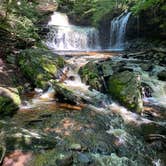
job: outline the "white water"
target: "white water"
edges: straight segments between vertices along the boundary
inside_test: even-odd
[[[152,103],[152,104],[161,106],[166,108],[166,83],[163,81],[158,80],[156,75],[152,76],[149,76],[149,74],[145,72],[142,72],[141,78],[142,76],[142,82],[146,83],[148,85],[152,88],[153,92],[152,93],[152,97],[148,97],[144,96],[144,101],[147,102]]]
[[[123,13],[119,16],[115,18],[111,21],[110,38],[110,49],[117,50],[123,50],[124,48],[125,37],[126,31],[126,27],[128,22],[129,16],[130,18],[131,13],[123,12],[125,13]]]
[[[56,51],[85,51],[96,50],[100,50],[99,37],[98,30],[92,27],[85,27],[75,26],[70,24],[68,18],[66,14],[57,12],[54,12],[54,13],[51,18],[51,19],[48,24],[49,29],[50,27],[50,32],[48,33],[46,45],[50,48]]]

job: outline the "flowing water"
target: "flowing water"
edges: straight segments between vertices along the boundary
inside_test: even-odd
[[[128,20],[131,14],[130,12],[125,12],[123,13],[119,16],[115,18],[111,21],[110,34],[110,48],[116,50],[123,50],[125,45],[124,46],[125,42],[126,26],[127,26]]]
[[[106,60],[112,58],[114,62],[126,61],[127,67],[132,69],[140,74],[143,81],[151,85],[153,92],[152,97],[165,108],[165,103],[161,101],[165,98],[165,92],[161,93],[165,85],[162,81],[157,82],[156,75],[151,76],[146,72],[142,71],[138,64],[136,59],[127,59],[119,57],[120,53],[89,52],[75,53],[69,51],[78,51],[95,49],[99,48],[98,39],[95,35],[97,34],[95,29],[78,27],[70,25],[66,15],[55,12],[49,24],[52,30],[49,34],[49,40],[46,42],[47,46],[55,51],[68,51],[67,55],[63,52],[67,65],[63,70],[68,71],[65,79],[63,85],[73,92],[77,96],[83,99],[84,103],[62,103],[55,96],[55,92],[51,84],[45,92],[41,89],[37,89],[33,92],[24,96],[24,100],[17,114],[9,121],[6,119],[0,120],[2,130],[1,134],[1,138],[5,138],[8,151],[8,155],[5,157],[3,166],[36,166],[67,165],[80,166],[84,165],[107,166],[162,166],[166,163],[164,154],[162,138],[165,142],[164,131],[165,133],[165,126],[154,119],[150,119],[129,111],[112,100],[110,96],[90,88],[82,82],[78,72],[79,68],[90,61]],[[126,21],[130,14],[127,13],[114,20],[122,21],[122,17]],[[153,103],[147,96],[145,96],[147,100]],[[118,43],[117,48],[122,47]],[[91,41],[91,45],[87,43]],[[155,68],[153,73],[155,73]]]
[[[56,12],[54,12],[49,23],[48,24],[50,31],[47,37],[48,41],[47,39],[46,45],[56,51],[81,51],[96,50],[100,50],[99,37],[98,30],[92,27],[83,27],[71,25],[69,22],[67,15],[62,13]]]
[[[83,27],[77,26],[70,24],[68,17],[65,13],[54,12],[48,24],[50,31],[47,36],[46,46],[47,44],[47,46],[55,51],[89,51],[96,50],[101,51],[101,48],[99,38],[99,33],[97,29],[92,27]],[[110,34],[110,41],[109,48],[106,49],[114,51],[113,50],[117,51],[124,50],[125,46],[125,40],[126,28],[128,21],[129,18],[131,14],[130,12],[124,12],[119,16],[115,18],[111,21]]]
[[[66,153],[71,155],[71,150],[74,158],[72,165],[79,166],[86,163],[93,163],[97,166],[129,166],[142,166],[146,165],[153,166],[164,166],[164,154],[156,152],[155,148],[159,148],[156,142],[146,142],[145,138],[157,131],[163,130],[163,126],[158,122],[148,119],[130,111],[116,103],[107,95],[90,88],[82,82],[78,73],[78,69],[83,65],[93,60],[105,60],[114,55],[113,61],[117,62],[121,61],[128,61],[125,58],[115,57],[120,53],[105,53],[100,53],[97,55],[71,55],[64,56],[68,64],[63,70],[68,70],[66,79],[63,84],[76,95],[84,99],[84,104],[79,104],[75,105],[64,103],[59,103],[58,99],[51,97],[54,96],[54,89],[50,86],[46,92],[42,92],[42,90],[38,89],[30,97],[26,97],[26,103],[22,105],[18,114],[14,116],[13,120],[7,133],[11,137],[17,138],[15,141],[16,149],[19,149],[19,140],[22,136],[25,140],[25,145],[22,145],[24,149],[30,148],[30,152],[33,151],[33,153],[28,153],[20,154],[22,158],[26,156],[30,161],[30,165],[38,166],[39,162],[45,165],[51,165],[66,157]],[[136,65],[135,60],[130,59],[128,62],[128,66],[134,68],[135,71],[139,72],[142,70]],[[159,133],[153,136],[163,137]],[[16,125],[16,126],[13,130],[12,123]],[[5,162],[9,162],[6,157]],[[18,153],[18,151],[14,151],[13,153]],[[148,80],[144,75],[144,79]],[[30,159],[27,157],[31,156]]]

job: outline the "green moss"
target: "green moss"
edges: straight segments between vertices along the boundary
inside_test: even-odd
[[[22,52],[19,57],[19,65],[23,73],[31,82],[34,85],[42,88],[46,86],[49,80],[50,80],[53,78],[54,78],[58,71],[58,69],[64,66],[64,60],[58,56],[56,56],[51,52],[49,50],[43,49],[27,49]]]
[[[117,100],[128,108],[135,111],[140,112],[142,111],[142,102],[140,88],[140,83],[139,83],[135,74],[128,71],[123,71],[125,72],[119,73],[110,77],[108,82],[108,86],[109,92],[112,96],[113,98],[117,99]]]
[[[6,88],[0,87],[0,113],[1,116],[6,115],[12,115],[18,108],[18,107],[21,103],[20,97],[18,93],[18,90],[15,88]]]
[[[15,104],[11,98],[3,96],[0,96],[0,112],[1,116],[6,115],[12,115],[14,112],[15,111],[18,109],[18,105]]]
[[[102,90],[102,81],[98,73],[98,71],[97,64],[90,62],[84,66],[80,69],[79,73],[81,76],[82,80],[93,88],[98,90]]]

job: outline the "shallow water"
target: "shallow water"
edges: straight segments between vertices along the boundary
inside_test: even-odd
[[[99,166],[115,166],[113,165],[122,166],[142,166],[147,165],[164,166],[165,162],[164,154],[165,154],[164,146],[165,136],[165,125],[163,120],[157,121],[139,115],[130,111],[111,100],[110,97],[95,90],[90,90],[88,86],[82,83],[80,78],[77,73],[80,66],[86,63],[90,60],[99,59],[106,59],[118,54],[112,53],[97,53],[99,54],[91,53],[93,54],[74,56],[71,55],[66,58],[70,66],[70,72],[67,74],[69,79],[72,75],[74,80],[65,80],[64,85],[70,87],[78,95],[84,98],[86,102],[80,105],[72,105],[68,103],[59,103],[58,99],[53,98],[54,90],[50,87],[47,92],[42,92],[42,90],[36,89],[36,91],[29,94],[25,94],[23,103],[20,107],[20,110],[10,119],[4,119],[0,121],[1,127],[7,150],[6,158],[5,158],[3,166],[13,166],[17,165],[22,166],[33,166],[58,165],[59,162],[70,162],[74,166],[89,165],[91,164]]]

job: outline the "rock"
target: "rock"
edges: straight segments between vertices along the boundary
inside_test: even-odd
[[[4,146],[0,145],[0,165],[1,165],[5,156],[6,150],[6,148]]]
[[[116,153],[111,153],[111,155],[104,155],[94,154],[93,157],[95,161],[95,165],[101,165],[106,166],[104,165],[111,166],[118,166],[133,165],[137,165],[137,163],[136,162],[131,160],[126,157],[120,157],[115,154]]]
[[[142,63],[141,65],[140,63],[140,68],[141,66],[142,70],[147,71],[151,71],[153,67],[152,64],[146,63]]]
[[[64,60],[60,57],[55,55],[48,50],[44,49],[28,49],[22,52],[21,53],[18,58],[18,63],[22,71],[26,78],[30,80],[32,84],[33,85],[40,88],[45,88],[48,84],[48,83],[51,79],[55,79],[59,69],[64,66]]]
[[[60,100],[58,101],[65,102],[73,104],[77,104],[82,102],[83,101],[81,96],[80,96],[74,92],[75,91],[67,87],[62,83],[53,82],[52,85],[53,83],[53,87],[55,90],[56,97]]]
[[[91,86],[91,87],[100,91],[103,90],[103,81],[99,74],[97,63],[93,62],[90,62],[88,63],[84,66],[80,68],[79,73],[81,77],[83,82]]]
[[[144,97],[152,97],[153,89],[147,84],[142,82],[141,85],[143,89]]]
[[[157,75],[159,79],[159,80],[166,81],[166,70],[161,70],[163,71],[160,71]]]
[[[144,136],[145,139],[147,139],[147,137],[151,134],[158,134],[165,135],[166,131],[166,128],[163,126],[159,124],[152,122],[150,123],[145,124],[147,123],[145,123],[141,124],[140,127],[140,132],[142,136]]]
[[[141,96],[141,87],[140,82],[137,77],[136,74],[128,71],[126,71],[119,73],[115,74],[112,76],[110,76],[108,82],[107,81],[108,90],[112,97],[116,99],[122,104],[131,110],[135,111],[140,113],[141,112],[143,108],[143,104]]]
[[[89,164],[93,161],[91,159],[88,155],[81,153],[79,153],[78,157],[78,161],[81,163],[85,164]]]
[[[70,149],[73,150],[80,151],[82,148],[80,144],[71,144]]]
[[[57,166],[72,166],[73,164],[73,158],[72,154],[70,154],[65,156],[61,159],[57,159],[56,162]]]
[[[57,140],[51,137],[46,136],[43,132],[33,131],[22,128],[21,129],[16,127],[14,128],[11,127],[11,129],[5,133],[5,138],[6,148],[10,151],[17,149],[28,150],[39,150],[43,149],[44,150],[53,149],[57,143]]]
[[[0,88],[0,114],[3,115],[11,115],[19,108],[19,104],[21,104],[21,101],[19,96],[18,93],[17,89],[13,88],[7,88],[9,89],[1,87]]]
[[[113,74],[112,66],[110,62],[112,61],[105,61],[107,62],[103,62],[101,65],[102,72],[104,77],[105,77],[109,76]]]

